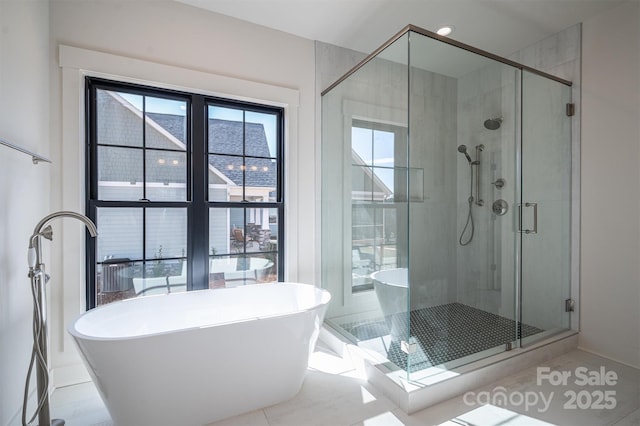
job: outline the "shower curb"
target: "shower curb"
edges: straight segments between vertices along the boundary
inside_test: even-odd
[[[450,370],[443,370],[441,374],[432,376],[420,382],[407,380],[387,367],[387,360],[360,348],[339,335],[328,326],[321,328],[320,339],[341,357],[351,361],[356,369],[363,369],[369,382],[406,413],[411,414],[500,379],[551,359],[577,348],[578,344],[578,333],[572,330],[562,332],[524,348],[518,348],[505,352]]]

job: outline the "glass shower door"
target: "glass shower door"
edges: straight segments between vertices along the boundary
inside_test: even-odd
[[[565,310],[566,300],[570,298],[570,263],[571,169],[571,119],[567,114],[567,104],[571,102],[571,87],[523,70],[522,81],[522,142],[521,147],[522,181],[518,228],[521,241],[520,297],[521,301],[521,344],[525,345],[562,330],[568,329],[570,325],[570,313]]]
[[[519,106],[517,96],[520,92],[520,70],[510,65],[441,42],[419,34],[410,33],[409,160],[409,244],[410,346],[408,373],[411,380],[418,380],[438,369],[429,369],[434,366],[450,369],[509,350],[517,339],[517,321],[515,301],[515,257],[516,239],[513,222],[516,199],[516,141]]]

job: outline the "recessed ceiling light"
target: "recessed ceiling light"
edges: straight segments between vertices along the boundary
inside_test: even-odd
[[[443,26],[437,29],[436,33],[439,35],[443,36],[447,36],[451,34],[453,32],[454,28],[453,26],[447,25],[445,26]]]

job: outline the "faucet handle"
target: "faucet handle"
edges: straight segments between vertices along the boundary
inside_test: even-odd
[[[31,268],[35,268],[36,264],[37,256],[35,247],[29,247],[28,250],[28,266]]]
[[[494,186],[498,189],[502,189],[506,184],[506,180],[503,178],[498,178],[495,182],[491,182],[491,184],[496,185]]]

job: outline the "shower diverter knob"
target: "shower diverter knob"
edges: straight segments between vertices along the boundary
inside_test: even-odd
[[[491,183],[498,189],[502,189],[506,184],[506,180],[503,178],[499,178],[494,182]]]

